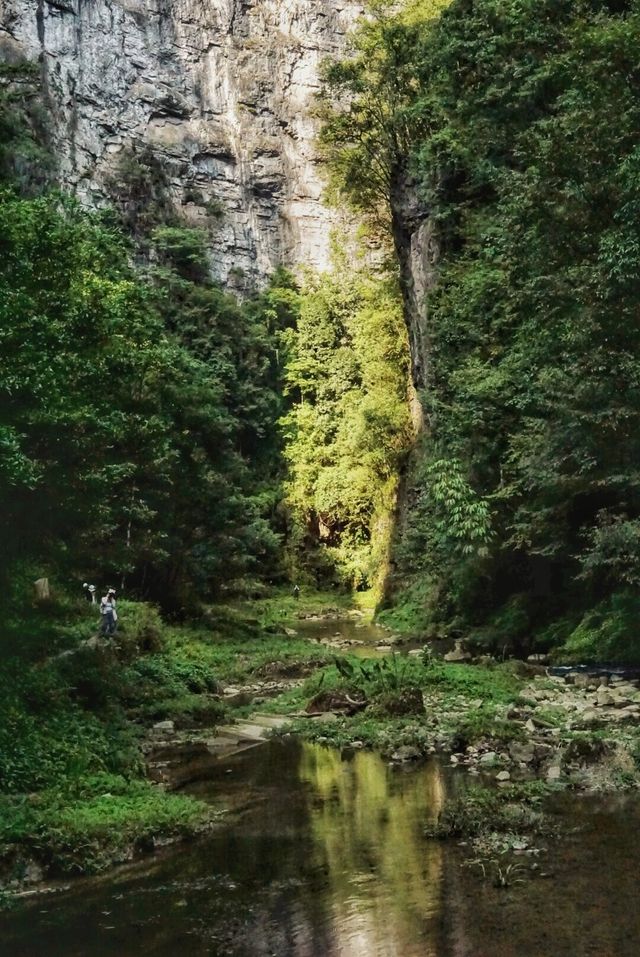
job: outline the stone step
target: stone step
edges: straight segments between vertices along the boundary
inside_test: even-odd
[[[269,728],[279,728],[290,722],[291,718],[286,716],[265,714],[259,713],[253,713],[248,720],[252,723]]]
[[[241,719],[233,725],[224,725],[217,727],[215,736],[209,743],[215,747],[214,741],[226,744],[235,743],[239,745],[248,742],[260,742],[267,739],[269,732],[284,725],[290,719],[284,716],[257,714],[250,715],[247,719]]]
[[[261,740],[265,739],[268,731],[268,729],[263,726],[249,723],[244,721],[232,726],[223,726],[218,729],[217,737],[223,736],[231,739],[235,738],[239,742],[246,739],[253,740]]]

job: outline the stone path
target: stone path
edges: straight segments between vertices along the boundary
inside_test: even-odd
[[[205,776],[214,762],[263,743],[272,731],[286,724],[291,719],[285,716],[254,713],[246,719],[240,719],[237,723],[219,726],[201,731],[177,731],[172,721],[164,721],[154,725],[147,747],[147,766],[150,779],[174,789]]]
[[[270,732],[283,726],[292,719],[285,716],[256,713],[251,715],[246,719],[241,719],[234,724],[219,726],[211,743],[214,747],[217,741],[223,749],[227,744],[235,742],[237,746],[249,744],[257,744],[267,739]]]

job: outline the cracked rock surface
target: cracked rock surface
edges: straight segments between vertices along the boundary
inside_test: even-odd
[[[355,0],[4,0],[0,8],[0,59],[11,64],[28,62],[40,64],[61,181],[92,207],[107,202],[108,184],[126,150],[150,148],[163,166],[173,202],[190,224],[208,225],[207,209],[219,210],[210,236],[212,273],[221,281],[240,290],[261,284],[276,265],[308,264],[321,269],[328,265],[331,229],[345,224],[322,204],[323,183],[314,144],[317,128],[312,112],[322,60],[343,50],[347,33],[363,9]]]

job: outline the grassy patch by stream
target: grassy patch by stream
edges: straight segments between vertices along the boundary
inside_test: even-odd
[[[433,748],[456,750],[480,739],[504,743],[523,736],[520,727],[505,717],[507,707],[516,700],[524,682],[505,667],[487,668],[436,662],[426,658],[393,656],[374,661],[367,661],[347,656],[335,659],[335,663],[317,671],[300,687],[293,689],[267,703],[266,710],[293,715],[292,729],[306,739],[342,747],[357,741],[388,754],[405,744],[426,752]],[[333,693],[340,693],[365,702],[363,709],[350,716],[335,714],[325,721],[298,716],[315,697]],[[415,701],[416,691],[424,705],[417,708],[407,708],[407,700]]]
[[[268,633],[238,610],[217,609],[195,626],[165,625],[152,606],[129,602],[119,603],[120,625],[114,644],[85,644],[95,633],[95,608],[64,601],[24,621],[24,644],[12,643],[17,652],[0,663],[0,883],[19,882],[27,874],[66,874],[98,871],[158,843],[195,834],[215,817],[209,806],[185,796],[171,795],[146,780],[142,744],[150,724],[169,717],[184,726],[215,723],[229,718],[229,708],[219,696],[222,685],[250,683],[283,671],[307,671],[326,661],[327,652],[313,644],[284,634]]]

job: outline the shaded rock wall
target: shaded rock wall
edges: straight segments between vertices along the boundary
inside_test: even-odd
[[[318,85],[318,69],[325,56],[341,52],[347,32],[363,8],[352,0],[4,0],[0,5],[0,57],[7,62],[36,61],[41,64],[61,180],[91,206],[104,205],[120,157],[132,148],[150,147],[163,165],[173,202],[189,222],[210,227],[213,273],[232,287],[260,284],[277,264],[307,263],[322,269],[328,264],[331,228],[342,223],[322,202],[322,179],[314,149],[316,126],[310,111]]]
[[[419,198],[417,188],[404,171],[398,171],[393,183],[391,197],[394,244],[399,263],[405,315],[408,331],[411,356],[413,387],[418,392],[428,384],[429,368],[428,295],[436,284],[439,255],[439,243],[436,228],[427,208]],[[411,402],[412,414],[417,431],[421,430],[422,424],[420,403],[414,393]]]

